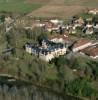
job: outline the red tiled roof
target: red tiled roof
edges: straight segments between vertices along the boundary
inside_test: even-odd
[[[91,40],[86,39],[82,38],[81,39],[80,38],[74,46],[74,48],[76,48],[80,46],[84,45],[91,42]]]
[[[98,46],[94,46],[96,47],[89,47],[83,50],[82,52],[90,56],[97,56],[98,54]]]

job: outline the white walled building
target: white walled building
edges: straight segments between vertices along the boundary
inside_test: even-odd
[[[26,44],[25,47],[26,52],[27,52],[31,54],[32,54],[32,48],[31,44]]]
[[[47,40],[44,40],[42,43],[42,47],[39,47],[33,46],[30,44],[26,44],[25,46],[26,52],[31,53],[29,54],[33,54],[37,56],[41,59],[48,62],[52,60],[53,58],[58,57],[61,55],[67,54],[66,53],[66,51],[67,49],[64,44],[59,43],[55,43]]]
[[[92,9],[91,11],[90,9],[88,13],[91,14],[95,15],[98,14],[98,10],[96,9]]]
[[[63,35],[57,34],[59,35],[54,35],[49,37],[49,39],[48,37],[49,41],[51,41],[55,43],[63,43],[63,44],[67,43],[72,42],[72,41],[71,37],[70,39],[68,35],[64,34]]]

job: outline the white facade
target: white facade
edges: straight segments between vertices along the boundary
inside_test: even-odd
[[[90,10],[89,13],[90,14],[96,15],[98,12],[98,10],[96,9],[92,10]]]
[[[57,39],[59,38],[55,38],[50,40],[55,43],[64,43],[64,40],[61,38]]]
[[[86,27],[88,28],[92,28],[94,26],[91,24],[87,24]]]
[[[41,23],[40,23],[35,25],[37,27],[44,27],[46,25]]]
[[[28,45],[25,46],[26,52],[27,52],[31,54],[33,54],[37,56],[39,56],[39,58],[43,60],[48,62],[52,60],[53,58],[58,57],[61,55],[62,55],[66,54],[66,50],[67,50],[65,46],[63,48],[59,48],[54,50],[50,52],[47,52],[47,54],[43,53],[39,51],[36,51],[35,49]]]
[[[98,58],[98,55],[94,56],[90,56],[91,58],[96,59]]]
[[[81,24],[77,23],[74,25],[75,29],[78,27],[81,27],[83,25]]]
[[[94,29],[98,29],[98,24],[92,27],[96,28]]]
[[[11,24],[14,20],[10,17],[6,17],[5,20],[6,25],[7,24]]]
[[[92,30],[87,29],[86,32],[87,35],[93,34],[94,32],[93,28]]]
[[[52,54],[46,54],[48,55],[40,54],[39,57],[41,59],[48,62],[52,60],[54,57]]]
[[[83,45],[81,45],[77,47],[73,48],[73,52],[78,52],[76,51],[82,50],[92,45],[92,43],[90,42],[88,43],[87,43]]]
[[[53,27],[51,28],[47,28],[47,30],[48,32],[55,31],[59,30],[59,27]]]
[[[52,60],[53,58],[58,57],[61,55],[62,55],[66,54],[66,50],[68,49],[64,48],[63,49],[59,49],[47,54],[48,55],[41,54],[40,53],[39,58],[43,60],[48,62]]]
[[[50,20],[51,23],[56,24],[62,24],[64,22],[62,20],[54,19]]]
[[[26,52],[30,53],[31,55],[32,51],[32,48],[31,47],[26,45],[25,48]]]

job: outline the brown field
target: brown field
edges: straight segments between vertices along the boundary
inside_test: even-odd
[[[33,2],[39,3],[37,2],[43,3],[43,6],[40,8],[30,13],[29,16],[36,17],[59,17],[66,18],[70,16],[74,15],[82,11],[86,8],[90,8],[94,7],[93,8],[97,7],[98,3],[98,0],[29,0],[29,2],[35,3]]]
[[[66,18],[70,16],[74,15],[78,13],[84,9],[82,6],[60,6],[54,5],[56,6],[52,5],[49,5],[45,6],[37,10],[36,10],[29,14],[29,16],[38,17],[38,16],[43,17],[59,17]]]

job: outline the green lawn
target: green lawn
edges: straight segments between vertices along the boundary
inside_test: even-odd
[[[31,4],[27,2],[24,0],[0,0],[0,11],[7,11],[18,12],[22,12],[26,13],[41,7],[43,5],[36,3],[38,4],[35,4],[31,3]]]

